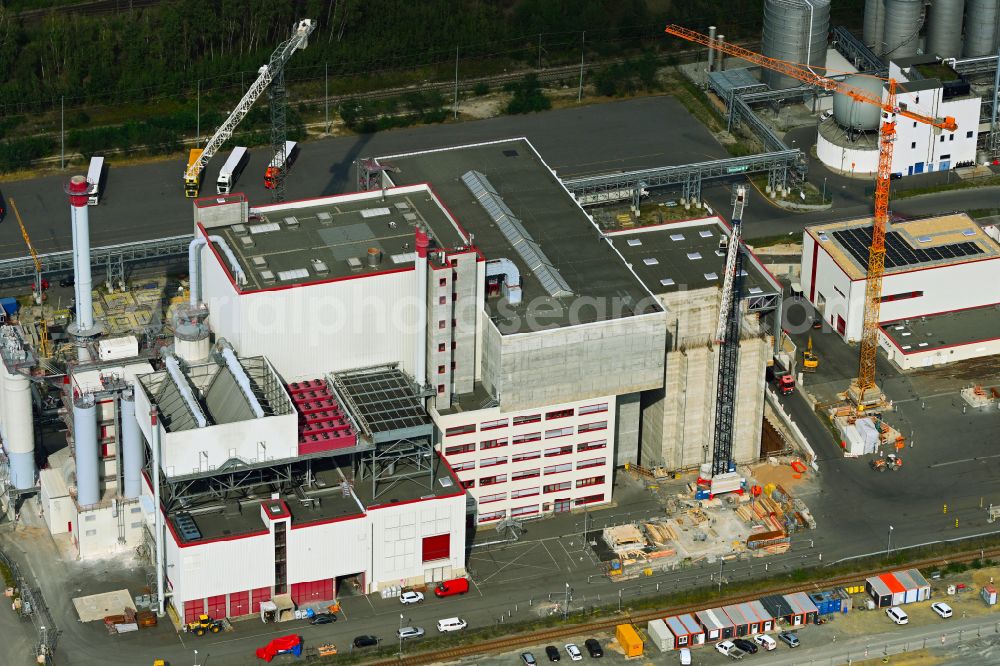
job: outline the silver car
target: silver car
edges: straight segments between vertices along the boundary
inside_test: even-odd
[[[424,636],[425,632],[423,628],[419,627],[414,627],[406,626],[408,627],[403,627],[397,631],[398,638],[403,639],[418,638]]]

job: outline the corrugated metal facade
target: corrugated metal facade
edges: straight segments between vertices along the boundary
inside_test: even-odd
[[[371,528],[369,522],[362,517],[350,519],[324,525],[297,527],[293,524],[288,534],[287,564],[289,582],[321,580],[327,578],[350,575],[368,570],[371,554]]]
[[[412,376],[413,352],[416,336],[414,270],[409,270],[273,291],[252,292],[235,297],[232,285],[214,255],[204,257],[204,299],[210,310],[210,325],[217,335],[225,336],[243,356],[265,355],[285,381],[313,378],[320,372],[329,372],[397,361]]]

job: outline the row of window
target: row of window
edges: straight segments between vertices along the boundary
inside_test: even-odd
[[[480,487],[508,482],[508,476],[511,481],[521,481],[527,479],[536,478],[543,475],[548,476],[568,472],[574,469],[573,463],[565,463],[546,467],[514,471],[509,474],[497,474],[480,478],[478,482]],[[587,469],[606,465],[606,458],[596,458],[576,463],[576,470]],[[476,479],[470,479],[461,482],[463,487],[467,489],[476,487]],[[495,465],[500,463],[491,462],[491,465],[481,464],[481,468]]]
[[[608,402],[580,407],[577,411],[572,408],[550,411],[545,414],[545,420],[552,420],[570,417],[575,414],[583,415],[607,412],[608,408]],[[445,437],[460,435],[475,432],[477,428],[476,423],[446,428]],[[514,416],[511,423],[515,426],[539,422],[542,418],[541,414]],[[478,430],[483,431],[507,427],[511,421],[505,418],[482,423]],[[443,345],[439,347],[439,351],[444,351]],[[443,328],[443,321],[438,324]]]
[[[577,453],[593,451],[606,448],[606,439],[577,444],[575,449]],[[510,462],[515,463],[542,458],[543,452],[536,450],[515,454],[510,457]],[[446,457],[475,451],[475,443],[449,447],[445,450]],[[545,457],[554,457],[573,453],[574,448],[571,444],[544,450]],[[450,463],[454,472],[476,468],[477,464],[473,461],[454,462]],[[485,459],[480,462],[480,467],[506,463],[508,457],[494,457]],[[492,446],[482,448],[497,448]]]
[[[518,517],[532,515],[540,512],[546,512],[551,510],[551,503],[545,503],[541,505],[527,505],[510,509],[510,517]],[[500,510],[491,512],[479,513],[477,522],[481,524],[501,520],[507,516],[507,511]],[[604,494],[595,494],[573,500],[572,504],[577,507],[604,501]]]
[[[544,433],[545,439],[552,439],[572,435],[599,431],[607,429],[607,421],[601,421],[588,424],[581,424],[577,429],[575,434],[572,426],[563,428],[549,430]],[[475,441],[463,444],[446,447],[444,451],[446,456],[454,456],[473,452],[478,449]],[[542,434],[537,432],[513,436],[510,441],[513,445],[518,445],[542,440]],[[479,450],[489,450],[508,446],[508,438],[500,438],[491,440],[484,440],[479,445]],[[605,447],[606,441],[598,441],[578,445],[578,451],[592,450]],[[564,453],[572,452],[572,445],[566,445],[558,449]],[[546,450],[546,455],[561,455],[561,453],[548,453],[557,449]]]
[[[903,300],[922,297],[925,293],[922,291],[913,291],[911,292],[907,292],[896,294],[885,295],[880,298],[880,302],[890,302],[899,300]]]

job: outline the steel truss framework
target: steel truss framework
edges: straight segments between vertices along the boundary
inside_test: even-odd
[[[758,172],[778,173],[782,179],[786,179],[790,170],[796,176],[805,174],[806,169],[804,157],[800,150],[787,149],[779,151],[741,157],[736,157],[693,164],[672,166],[567,180],[562,183],[577,199],[586,198],[585,205],[594,205],[620,200],[622,190],[636,191],[640,189],[678,185],[683,187],[684,197],[689,200],[700,200],[702,181],[706,179],[730,178]]]
[[[412,480],[427,488],[429,494],[433,492],[433,485],[437,460],[430,438],[412,439],[403,438],[388,444],[383,444],[359,456],[356,474],[359,480],[371,479],[371,489],[373,500],[383,496],[399,483],[405,480]]]
[[[171,237],[91,248],[91,265],[99,267],[103,265],[110,275],[116,274],[124,275],[124,266],[139,263],[147,264],[152,261],[163,260],[187,255],[188,247],[193,237],[191,234]],[[35,270],[33,259],[28,256],[12,259],[0,260],[0,284],[21,281],[26,278],[34,278]],[[73,251],[40,254],[38,258],[42,265],[42,274],[48,276],[73,274]]]
[[[888,69],[885,62],[870,48],[861,41],[847,28],[843,26],[836,26],[833,30],[833,45],[837,51],[862,72],[884,77],[888,75]]]

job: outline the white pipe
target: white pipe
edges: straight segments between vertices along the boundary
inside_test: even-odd
[[[190,291],[190,304],[194,307],[198,307],[201,302],[201,261],[200,250],[209,240],[219,245],[229,260],[232,272],[238,284],[246,284],[246,277],[237,259],[224,238],[213,234],[207,238],[200,236],[196,236],[189,245],[189,269]]]
[[[191,411],[200,429],[207,426],[207,420],[202,410],[200,405],[194,396],[190,386],[180,367],[179,360],[172,354],[167,354],[164,359],[168,373],[178,389],[182,397]]]
[[[221,353],[230,371],[233,375],[248,401],[254,413],[256,418],[263,418],[265,414],[259,401],[253,391],[248,377],[243,367],[238,360],[230,343],[224,339],[220,339],[219,344],[221,348]]]
[[[73,401],[73,430],[77,483],[77,501],[80,506],[87,506],[99,503],[101,499],[96,405],[92,395],[84,395]]]
[[[490,277],[498,275],[505,275],[505,280],[506,294],[508,301],[511,305],[518,305],[521,301],[520,276],[519,270],[516,265],[509,259],[503,258],[487,261],[485,269],[485,276]]]
[[[165,611],[164,602],[164,529],[160,495],[160,435],[156,409],[154,406],[150,413],[151,426],[150,431],[153,462],[152,469],[152,477],[154,500],[154,518],[156,577],[158,608],[158,616],[162,617]]]
[[[709,46],[708,51],[707,71],[712,73],[713,69],[714,53],[715,49],[711,46]],[[709,35],[710,43],[713,43],[716,38],[716,26],[709,26]]]
[[[141,478],[141,472],[144,460],[141,434],[135,411],[134,393],[126,392],[120,400],[121,409],[120,426],[122,430],[121,441],[121,451],[123,458],[123,494],[125,498],[133,499],[140,496],[142,483]]]
[[[90,255],[89,220],[89,208],[85,205],[80,207],[73,206],[74,220],[74,226],[76,233],[74,252],[76,259],[76,274],[75,278],[78,297],[76,305],[76,317],[78,328],[81,332],[90,331],[93,327],[92,279]]]

